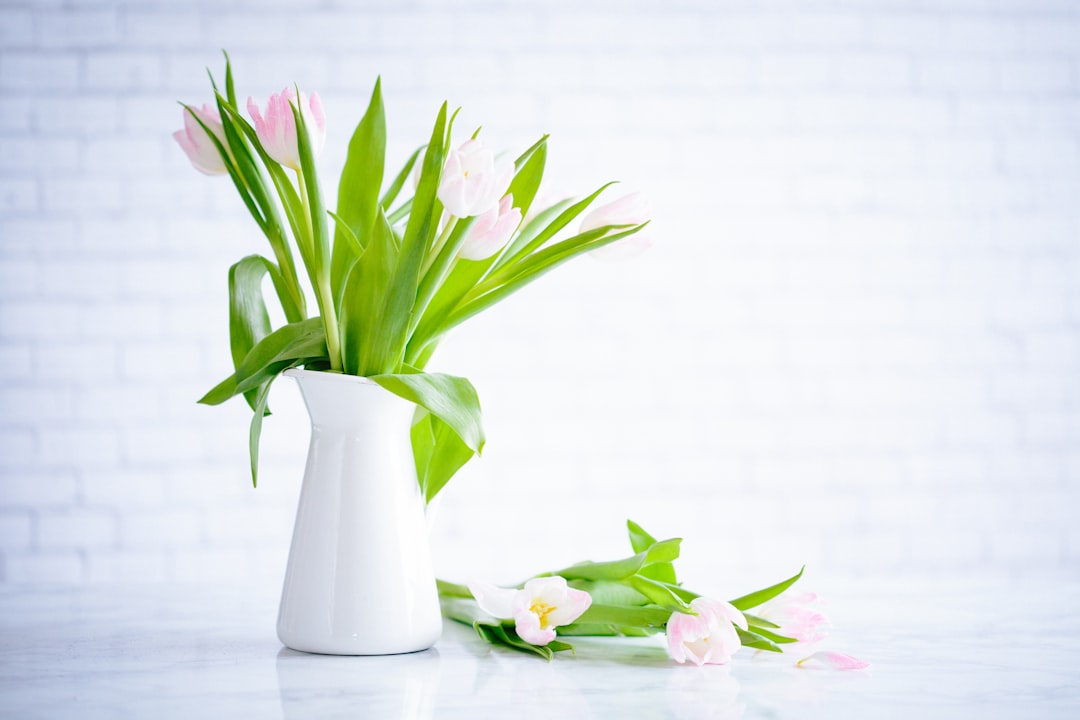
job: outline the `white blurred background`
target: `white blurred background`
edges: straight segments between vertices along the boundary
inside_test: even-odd
[[[464,106],[458,127],[516,152],[551,132],[548,192],[578,195],[614,178],[654,200],[653,250],[623,263],[578,259],[457,331],[430,367],[472,378],[485,408],[488,450],[451,483],[438,508],[432,540],[440,576],[514,579],[582,559],[625,555],[624,519],[631,516],[656,535],[685,537],[684,574],[694,586],[736,591],[778,579],[805,562],[817,578],[1076,577],[1080,561],[1080,125],[1080,3],[1067,0],[724,0],[560,2],[304,1],[2,0],[0,17],[0,579],[8,583],[201,580],[276,586],[282,578],[307,441],[307,420],[295,386],[278,382],[264,435],[261,486],[253,491],[246,466],[248,409],[238,399],[219,409],[194,402],[229,371],[225,272],[243,254],[269,251],[227,179],[196,174],[169,135],[182,124],[177,102],[209,101],[206,66],[222,77],[221,47],[232,53],[239,95],[261,99],[295,82],[325,99],[330,134],[320,164],[331,201],[347,141],[379,73],[384,81],[393,165],[426,139],[440,102]]]

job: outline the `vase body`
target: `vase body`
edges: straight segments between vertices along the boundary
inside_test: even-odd
[[[372,655],[411,652],[430,648],[439,638],[442,625],[438,594],[431,562],[423,499],[418,486],[409,433],[415,406],[369,380],[354,376],[294,369],[284,373],[297,380],[311,419],[311,439],[279,611],[277,634],[282,643],[295,650],[337,655]]]

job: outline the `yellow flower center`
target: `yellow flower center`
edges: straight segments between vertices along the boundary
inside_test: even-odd
[[[556,610],[556,607],[547,604],[541,600],[537,599],[530,606],[529,610],[538,616],[541,629],[546,629],[548,626],[548,617],[552,612]]]

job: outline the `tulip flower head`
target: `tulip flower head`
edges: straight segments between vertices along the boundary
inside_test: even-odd
[[[652,208],[650,201],[640,193],[632,193],[597,208],[584,217],[578,232],[583,233],[606,226],[629,226],[642,224],[651,220]],[[648,236],[640,232],[621,240],[598,248],[590,253],[593,258],[623,259],[639,255],[653,245]]]
[[[666,630],[669,653],[676,662],[683,663],[689,660],[699,666],[705,664],[725,664],[742,645],[735,626],[747,629],[746,618],[733,606],[727,602],[698,597],[689,604],[698,615],[691,615],[680,612],[673,613],[666,626]]]
[[[452,215],[461,218],[479,215],[498,205],[500,200],[506,193],[513,178],[514,164],[509,160],[496,161],[494,154],[480,139],[471,139],[449,153],[437,193],[438,198]]]
[[[301,92],[298,101],[294,89],[286,88],[280,93],[271,95],[263,115],[254,99],[249,97],[247,107],[252,117],[260,144],[269,156],[281,164],[299,172],[301,169],[296,124],[292,110],[294,106],[298,108],[308,129],[313,156],[318,156],[324,146],[326,134],[325,113],[318,93],[312,93],[310,97]]]
[[[210,130],[223,146],[227,148],[226,140],[220,114],[216,108],[204,104],[202,108],[184,108],[183,113],[184,128],[173,133],[174,138],[188,157],[195,169],[207,175],[215,175],[227,173],[227,169],[221,154],[208,134],[199,121]]]
[[[607,225],[637,225],[651,220],[652,207],[650,201],[640,193],[634,192],[599,207],[590,212],[583,220],[580,227],[581,234]]]
[[[513,206],[513,196],[507,193],[498,205],[476,217],[459,252],[460,257],[471,260],[482,260],[490,257],[496,253],[506,244],[521,221],[522,217],[520,209]]]
[[[805,646],[813,645],[825,638],[831,625],[828,619],[819,609],[820,599],[815,593],[809,592],[798,593],[786,592],[770,601],[757,611],[760,616],[780,626],[779,632],[795,639]]]
[[[556,638],[556,627],[571,624],[591,606],[592,598],[587,592],[568,587],[566,580],[559,576],[537,578],[527,581],[521,590],[506,589],[487,584],[477,583],[470,584],[469,588],[482,610],[499,619],[515,619],[515,631],[523,640],[534,645],[546,645]]]

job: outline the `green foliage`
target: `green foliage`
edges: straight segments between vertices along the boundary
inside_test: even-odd
[[[224,160],[225,167],[245,206],[270,243],[274,260],[253,254],[230,268],[230,345],[235,372],[208,392],[199,402],[215,405],[241,393],[256,414],[251,427],[252,474],[256,476],[258,441],[271,383],[284,369],[300,366],[368,377],[421,408],[411,431],[418,478],[424,496],[429,502],[483,445],[480,408],[474,389],[465,379],[423,372],[443,335],[457,325],[518,290],[564,261],[640,230],[644,226],[602,228],[558,241],[556,236],[596,200],[607,184],[583,199],[542,209],[514,232],[503,251],[482,262],[458,257],[474,218],[455,218],[447,214],[438,196],[456,114],[443,102],[427,143],[414,151],[391,179],[386,172],[387,124],[380,79],[376,81],[366,108],[350,140],[338,187],[336,212],[326,210],[306,117],[295,104],[291,108],[297,132],[298,170],[282,166],[263,148],[256,130],[238,109],[233,69],[226,54],[224,96],[212,82],[224,141],[195,116]],[[529,213],[541,186],[547,159],[549,137],[545,135],[517,157],[509,191],[523,216]],[[675,584],[671,561],[660,557],[663,545],[648,556],[619,561],[623,564],[576,571],[597,576],[629,570],[652,582]],[[269,276],[287,321],[282,327],[272,328],[261,284]],[[309,317],[292,249],[297,249],[320,314]],[[419,162],[419,181],[410,197],[406,189]]]
[[[800,571],[793,576],[779,583],[746,595],[731,601],[732,605],[741,611],[749,610],[762,604],[776,597],[786,590],[802,577],[805,566]]]
[[[627,527],[633,556],[619,560],[600,562],[581,562],[558,571],[543,573],[535,577],[563,576],[571,587],[588,592],[592,599],[590,607],[571,624],[556,628],[559,636],[641,637],[663,632],[674,613],[697,614],[687,603],[700,596],[678,585],[651,577],[647,571],[658,566],[668,567],[672,577],[681,546],[681,539],[658,540],[633,521],[627,520]],[[481,637],[489,642],[551,659],[555,643],[544,647],[530,646],[514,632],[515,620],[506,618],[491,619],[475,602],[468,587],[438,579],[438,587],[445,617],[474,626]],[[779,632],[779,626],[755,615],[744,613],[749,629],[736,628],[742,644],[749,648],[771,652],[782,652],[782,646],[797,641]],[[801,571],[795,577],[735,600],[733,604],[752,602],[758,604],[773,598],[800,578]]]
[[[365,246],[377,220],[376,209],[380,206],[379,195],[385,166],[386,124],[381,92],[381,80],[377,80],[368,106],[350,141],[345,163],[339,183],[337,216],[341,219],[334,241],[331,264],[331,284],[336,298],[340,298],[346,276],[358,257],[354,244],[345,241],[343,230],[348,228],[358,240],[361,249]]]

